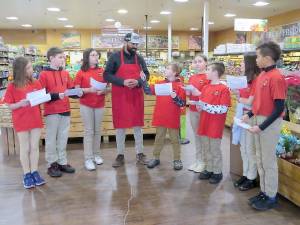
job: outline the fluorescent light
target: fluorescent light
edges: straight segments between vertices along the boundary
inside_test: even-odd
[[[170,15],[172,13],[169,11],[161,11],[160,14],[163,15]]]
[[[198,31],[200,29],[196,28],[193,27],[189,29],[192,31]]]
[[[259,7],[269,5],[270,3],[262,1],[258,1],[252,5],[257,6]]]
[[[114,22],[116,20],[109,18],[104,21],[108,22]]]
[[[18,17],[12,16],[8,17],[5,18],[8,20],[18,20]]]
[[[215,23],[211,21],[208,22],[209,25],[213,25]]]
[[[144,29],[152,29],[152,27],[148,26],[147,28],[145,25]]]
[[[58,8],[54,7],[50,7],[46,9],[49,11],[54,12],[58,12],[61,10]]]
[[[122,26],[121,22],[118,21],[114,23],[115,28],[121,28]]]
[[[62,17],[60,18],[56,18],[60,21],[68,21],[68,18]]]
[[[118,12],[120,14],[125,14],[129,12],[125,9],[119,9]]]
[[[33,26],[30,24],[24,24],[20,26],[24,27],[28,28]]]
[[[68,28],[73,28],[75,26],[73,25],[66,25],[63,27]]]
[[[227,13],[223,16],[228,17],[235,17],[236,15],[231,13]]]
[[[182,3],[190,1],[188,0],[173,0],[176,2]]]
[[[151,20],[150,23],[160,23],[160,21],[158,20]]]

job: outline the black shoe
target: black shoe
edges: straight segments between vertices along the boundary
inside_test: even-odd
[[[255,196],[248,199],[249,206],[250,205],[251,205],[255,202],[259,200],[264,197],[265,197],[265,194],[262,192],[259,193],[259,194]]]
[[[147,165],[148,163],[146,155],[142,153],[138,153],[136,156],[136,159],[138,164]]]
[[[60,177],[62,176],[62,172],[60,171],[59,164],[55,162],[51,164],[47,171],[48,175],[52,177]]]
[[[198,178],[201,180],[206,180],[210,179],[213,174],[213,172],[209,172],[206,170],[205,169],[202,173],[201,171]]]
[[[234,182],[234,187],[238,187],[242,185],[247,179],[247,177],[246,176],[242,176],[241,178]]]
[[[211,184],[215,184],[219,183],[222,179],[223,177],[222,173],[218,174],[212,174],[212,175],[209,180],[210,185]]]
[[[239,188],[240,191],[246,191],[254,188],[258,185],[256,185],[256,180],[250,180],[248,179],[240,185]]]
[[[119,154],[115,160],[115,161],[112,165],[112,167],[117,168],[123,165],[124,165],[125,161],[124,156],[123,154]]]
[[[59,165],[60,170],[61,172],[70,173],[75,173],[75,170],[71,165],[67,164],[65,165]]]
[[[148,163],[147,166],[150,170],[151,169],[159,165],[160,164],[160,160],[155,159],[151,159]]]
[[[263,196],[265,197],[260,198],[260,200],[254,202],[252,205],[253,208],[260,211],[265,211],[273,208],[277,206],[278,200],[277,202],[277,197],[271,198],[265,195]]]

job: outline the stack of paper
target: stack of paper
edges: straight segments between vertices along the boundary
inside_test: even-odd
[[[106,89],[107,83],[103,83],[95,80],[96,79],[90,78],[90,86],[96,89],[97,90],[102,91]]]
[[[81,96],[82,94],[82,89],[80,88],[76,88],[72,89],[67,89],[65,92],[65,96]]]
[[[163,84],[155,84],[155,95],[160,96],[167,96],[171,95],[172,91],[172,83],[167,83]]]
[[[233,90],[236,89],[240,89],[247,88],[248,84],[247,85],[247,80],[246,76],[233,76],[227,75],[226,78],[227,82],[227,86],[231,89]]]
[[[30,103],[30,104],[32,107],[49,101],[51,100],[51,98],[50,94],[46,94],[46,90],[45,89],[41,89],[41,90],[36,91],[28,93],[27,92],[26,98]]]

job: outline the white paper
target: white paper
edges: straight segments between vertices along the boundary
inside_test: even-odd
[[[96,79],[90,78],[90,83],[91,87],[96,88],[94,89],[102,91],[106,89],[107,85],[107,83],[103,83],[95,80]]]
[[[227,86],[231,89],[233,90],[234,89],[240,89],[247,88],[248,84],[247,85],[247,80],[246,76],[233,76],[227,75],[226,78],[227,82]]]
[[[241,121],[241,119],[234,117],[234,123],[239,126],[245,129],[249,129],[252,127],[250,125]]]
[[[171,94],[172,90],[172,83],[168,83],[164,84],[155,84],[155,95],[160,96],[169,96]]]
[[[187,104],[192,105],[200,105],[200,107],[203,103],[200,101],[189,100],[187,103]]]
[[[82,89],[80,88],[75,88],[73,89],[68,89],[65,91],[65,95],[68,96],[80,96],[82,93]]]
[[[43,89],[42,89],[28,93],[27,92],[26,99],[28,100],[44,96],[45,94],[46,96],[46,92],[45,88]]]
[[[183,87],[182,88],[186,91],[192,91],[196,88],[192,85],[187,85]]]
[[[26,98],[30,103],[30,104],[32,107],[49,101],[51,100],[51,98],[50,94],[46,94],[46,90],[45,89],[41,89],[41,90],[36,91],[28,93],[27,92]]]

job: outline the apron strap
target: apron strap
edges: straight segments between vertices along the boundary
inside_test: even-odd
[[[120,53],[121,59],[121,65],[125,64],[124,63],[124,51],[122,49]]]

